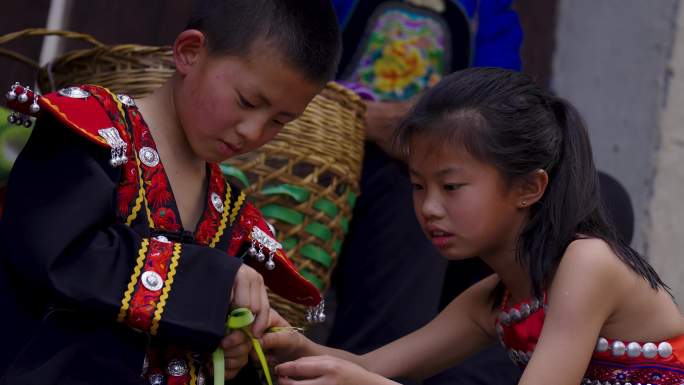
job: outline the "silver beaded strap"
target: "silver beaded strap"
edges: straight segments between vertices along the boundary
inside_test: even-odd
[[[117,167],[122,165],[126,163],[128,159],[126,155],[127,147],[127,143],[122,139],[117,130],[113,126],[108,128],[98,130],[99,135],[110,145],[111,149],[111,156],[110,163],[113,167]]]
[[[631,342],[627,344],[621,340],[616,340],[611,343],[604,337],[599,337],[596,344],[595,351],[601,353],[610,351],[613,356],[618,357],[626,355],[631,358],[636,358],[642,356],[648,359],[653,359],[659,356],[665,359],[670,357],[673,353],[673,347],[669,342],[665,341],[659,343],[647,342],[642,345],[637,342]]]

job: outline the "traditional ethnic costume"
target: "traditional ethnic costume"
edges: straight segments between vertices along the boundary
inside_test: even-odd
[[[600,336],[581,384],[591,385],[684,385],[684,335],[665,341],[640,342],[630,341],[610,340]],[[546,303],[545,299],[534,299],[510,306],[506,303],[509,295],[505,295],[501,310],[496,323],[496,329],[501,343],[508,351],[509,357],[522,368],[529,362],[541,333],[545,317]]]
[[[21,113],[10,118],[17,123],[28,122],[28,114],[41,115],[10,176],[1,227],[4,284],[3,293],[4,321],[11,323],[5,346],[5,366],[14,359],[5,374],[4,383],[133,384],[201,384],[205,382],[207,356],[225,335],[234,278],[243,261],[261,273],[268,287],[288,300],[312,307],[312,318],[322,318],[321,298],[317,288],[299,275],[274,237],[273,230],[253,205],[246,202],[245,194],[226,182],[217,164],[207,164],[208,185],[203,213],[195,230],[183,228],[170,184],[148,128],[130,96],[111,94],[107,89],[95,86],[70,87],[44,96],[35,95],[29,90],[16,84],[8,94],[9,106]]]

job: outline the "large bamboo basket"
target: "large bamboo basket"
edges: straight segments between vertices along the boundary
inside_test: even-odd
[[[233,159],[221,166],[225,174],[244,189],[278,231],[277,236],[302,275],[315,284],[323,293],[327,288],[350,220],[355,199],[358,194],[364,135],[364,106],[357,94],[332,81],[314,99],[300,118],[285,126],[276,138],[256,151]],[[133,44],[105,45],[89,35],[75,32],[40,29],[28,29],[0,36],[0,53],[23,62],[37,70],[37,83],[41,91],[45,93],[75,84],[95,84],[104,86],[117,93],[125,93],[135,98],[144,96],[163,84],[174,72],[171,47],[142,46]],[[1,47],[5,43],[22,37],[50,35],[85,41],[94,47],[66,53],[45,66],[40,66],[35,61]],[[269,292],[273,307],[293,324],[304,325],[305,309]]]

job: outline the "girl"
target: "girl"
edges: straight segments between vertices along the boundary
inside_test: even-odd
[[[662,281],[642,256],[620,239],[604,214],[588,134],[577,111],[565,101],[545,93],[525,74],[490,68],[473,68],[454,73],[425,94],[398,130],[395,140],[409,166],[414,192],[414,206],[424,232],[447,259],[460,259],[478,255],[496,272],[467,290],[425,327],[362,357],[320,346],[295,333],[266,334],[262,340],[274,359],[280,362],[303,357],[276,367],[281,385],[302,384],[389,384],[392,377],[425,378],[450,366],[497,340],[508,349],[510,357],[525,369],[519,384],[684,384],[684,321]]]

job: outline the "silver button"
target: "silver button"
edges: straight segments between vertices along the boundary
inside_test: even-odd
[[[511,310],[510,313],[511,318],[514,323],[520,322],[523,319],[519,310],[514,308],[514,309]]]
[[[598,340],[595,348],[597,352],[605,352],[608,350],[609,346],[608,340],[606,338],[602,337],[601,336]]]
[[[211,200],[214,207],[221,214],[224,210],[224,204],[222,199],[217,193],[213,192],[211,195]]]
[[[142,147],[139,152],[139,156],[142,163],[149,167],[156,167],[159,163],[160,158],[157,152],[153,149],[149,147]]]
[[[69,87],[58,90],[58,93],[63,96],[67,97],[72,98],[84,99],[90,97],[90,92],[86,91],[79,87]]]
[[[172,376],[177,377],[182,376],[188,373],[188,368],[187,364],[184,360],[178,359],[172,359],[167,366],[168,374]]]
[[[162,235],[160,235],[153,238],[154,239],[159,242],[166,243],[170,243],[170,242],[168,238]]]
[[[148,380],[151,385],[163,385],[165,381],[164,375],[156,373],[149,376]]]
[[[162,288],[164,283],[160,275],[153,271],[146,271],[142,274],[141,278],[143,286],[149,290],[153,291],[157,291]]]
[[[505,325],[503,326],[508,326],[510,322],[510,315],[505,311],[501,311],[500,316],[499,316],[501,324]]]
[[[663,358],[667,358],[671,356],[673,352],[673,350],[671,344],[667,342],[661,342],[658,346],[658,354]]]
[[[624,355],[626,351],[626,347],[624,343],[621,341],[614,341],[612,345],[612,352],[613,356],[619,357]]]
[[[627,346],[627,353],[628,357],[635,358],[640,356],[642,351],[641,350],[641,346],[639,343],[635,342],[630,342]]]
[[[658,347],[653,343],[650,342],[643,345],[642,350],[643,356],[650,359],[651,358],[655,358],[658,353]]]
[[[531,308],[529,304],[527,303],[525,303],[521,305],[520,310],[522,318],[524,319],[528,318],[531,313]]]
[[[117,97],[118,100],[123,104],[129,107],[135,107],[136,105],[134,101],[130,96],[123,94],[118,94]]]

